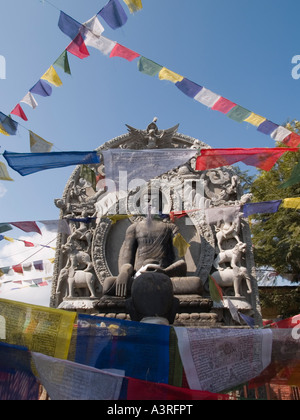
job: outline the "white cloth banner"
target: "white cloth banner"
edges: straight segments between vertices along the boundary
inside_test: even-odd
[[[93,47],[101,51],[104,55],[109,55],[117,43],[103,36],[98,37],[89,31],[85,31],[84,36],[85,45]]]
[[[175,327],[178,340],[178,345],[187,380],[190,388],[196,390],[203,390],[218,393],[239,385],[248,381],[259,375],[271,362],[272,346],[272,330],[210,329]]]
[[[113,374],[84,365],[64,360],[58,359],[38,353],[32,352],[32,357],[38,374],[38,378],[46,390],[52,400],[118,400],[123,382],[123,376]]]
[[[40,220],[39,222],[45,225],[47,230],[51,232],[57,232],[64,233],[70,235],[71,233],[71,231],[69,225],[67,221],[63,219],[59,220]]]
[[[194,99],[210,108],[220,99],[220,95],[218,95],[211,91],[205,88],[202,88],[200,92],[194,97]]]
[[[106,179],[114,181],[116,185],[119,185],[119,189],[123,191],[127,191],[137,186],[142,184],[184,164],[198,153],[193,149],[164,149],[138,150],[116,149],[111,149],[103,151]]]
[[[205,213],[207,221],[210,224],[216,223],[220,221],[223,221],[229,223],[238,222],[240,210],[240,206],[229,206],[227,207],[214,207],[205,209]]]

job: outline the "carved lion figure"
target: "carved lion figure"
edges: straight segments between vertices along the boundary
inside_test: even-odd
[[[219,253],[215,259],[213,264],[216,269],[218,270],[222,270],[225,268],[219,265],[221,264],[228,263],[230,263],[231,268],[240,267],[241,263],[242,254],[246,252],[246,243],[238,242],[233,249],[223,251]]]

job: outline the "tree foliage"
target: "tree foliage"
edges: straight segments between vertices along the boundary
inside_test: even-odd
[[[300,211],[293,209],[286,209],[280,206],[279,211],[273,214],[258,214],[252,217],[251,221],[252,239],[254,247],[254,254],[256,265],[261,266],[271,267],[276,270],[279,275],[292,281],[300,281]],[[283,183],[289,179],[294,168],[298,163],[300,159],[300,151],[296,153],[285,153],[278,161],[272,169],[268,172],[261,171],[251,186],[251,192],[253,195],[253,202],[276,200],[287,198],[300,197],[300,183],[294,185],[283,189],[277,188]],[[300,133],[300,122],[292,122],[287,125],[287,128]],[[278,143],[277,147],[282,146]]]

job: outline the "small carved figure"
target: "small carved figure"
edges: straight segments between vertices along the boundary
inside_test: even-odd
[[[224,268],[220,266],[220,264],[229,263],[230,263],[231,268],[233,268],[240,267],[241,263],[242,254],[246,252],[246,244],[241,242],[238,242],[233,249],[226,250],[219,253],[215,259],[213,264],[215,268],[222,271]]]
[[[67,282],[68,290],[68,298],[75,298],[75,289],[88,289],[90,293],[90,298],[95,298],[96,296],[95,288],[96,278],[94,274],[92,273],[80,270],[74,272],[70,274],[70,270],[66,268],[61,270],[58,281],[56,292],[57,294],[60,293],[63,283]]]
[[[211,275],[218,285],[222,287],[222,288],[227,287],[234,287],[235,297],[241,297],[241,283],[244,278],[248,288],[247,293],[250,294],[252,293],[251,279],[247,270],[245,267],[236,267],[234,268],[227,268],[222,271],[216,271]]]
[[[236,219],[232,221],[228,220],[224,220],[224,223],[222,227],[216,227],[216,231],[217,231],[216,235],[218,246],[220,251],[223,251],[222,244],[224,240],[235,238],[239,244],[241,242],[238,235],[239,235],[240,225],[240,214]]]

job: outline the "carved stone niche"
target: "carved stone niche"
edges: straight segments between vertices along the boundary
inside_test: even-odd
[[[103,296],[103,284],[107,278],[118,275],[119,271],[118,261],[127,228],[142,218],[139,211],[142,196],[148,191],[158,191],[158,200],[162,214],[175,215],[174,223],[182,236],[189,245],[184,257],[187,267],[186,277],[199,277],[202,284],[202,293],[188,293],[174,288],[174,294],[179,300],[179,307],[174,325],[197,326],[215,326],[230,325],[232,321],[227,307],[213,304],[208,287],[208,276],[215,271],[214,262],[219,253],[216,224],[209,224],[206,217],[205,209],[240,204],[243,200],[237,177],[231,168],[222,168],[211,171],[195,171],[195,159],[191,159],[188,163],[168,172],[125,194],[111,196],[104,187],[105,169],[103,164],[90,166],[98,178],[97,190],[82,177],[82,167],[76,167],[67,184],[62,198],[55,201],[61,212],[60,217],[69,219],[72,229],[71,235],[59,234],[58,238],[52,292],[50,306],[64,309],[122,319],[130,319],[125,302],[125,297]],[[109,141],[97,149],[99,153],[109,149],[191,149],[199,150],[210,147],[201,141],[178,133],[176,126],[168,130],[158,130],[154,120],[145,130],[138,130],[128,126],[128,133]],[[259,323],[259,309],[250,234],[246,221],[241,219],[240,230],[238,234],[241,242],[246,243],[247,248],[240,265],[247,267],[253,292],[248,296],[244,284],[241,285],[242,297],[234,304],[238,307],[246,302],[246,313],[255,315],[256,323]],[[230,249],[235,245],[236,239],[224,240],[224,247]],[[232,296],[233,287],[229,287]],[[175,260],[180,259],[177,253]],[[114,218],[122,213],[122,217]],[[168,223],[168,219],[161,222]]]

